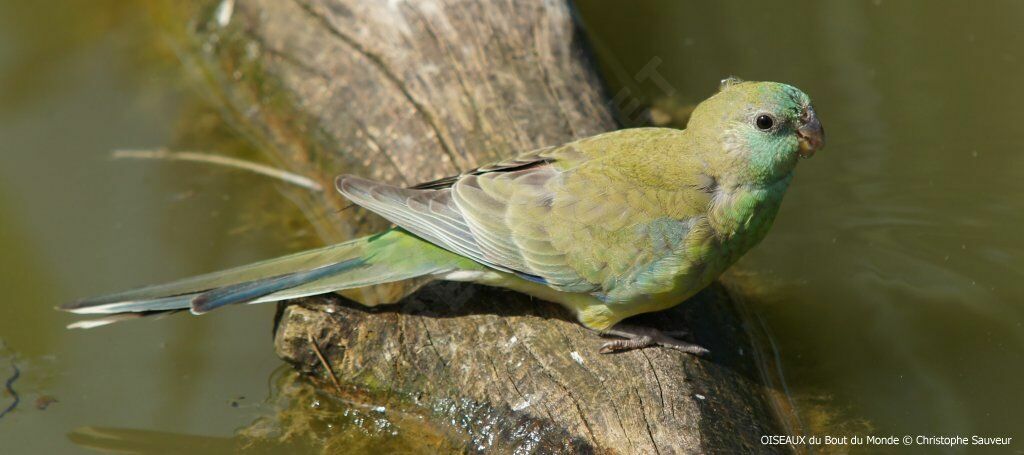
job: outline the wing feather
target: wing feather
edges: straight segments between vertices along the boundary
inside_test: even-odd
[[[430,242],[471,259],[502,270],[508,270],[499,264],[488,263],[461,215],[452,208],[447,190],[421,190],[405,189],[353,176],[340,176],[336,182],[337,189],[353,202],[379,214],[393,223]]]
[[[421,238],[487,266],[571,292],[589,292],[609,300],[639,292],[660,292],[673,285],[669,280],[689,265],[687,249],[697,248],[709,234],[700,227],[710,200],[703,187],[688,181],[699,181],[697,173],[688,177],[676,187],[651,186],[637,180],[620,158],[637,156],[615,154],[635,141],[637,147],[676,140],[678,132],[654,131],[635,133],[627,137],[611,133],[521,155],[516,158],[409,188],[401,188],[351,176],[338,177],[337,189],[352,201],[375,212]],[[679,154],[680,162],[691,158],[684,154]]]

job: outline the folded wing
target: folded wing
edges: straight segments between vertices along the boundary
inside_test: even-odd
[[[646,188],[601,161],[609,154],[600,152],[602,135],[584,142],[544,149],[511,160],[411,188],[402,188],[352,176],[342,176],[336,181],[338,190],[353,202],[379,214],[408,231],[432,243],[494,269],[515,274],[568,292],[588,292],[606,296],[629,289],[657,290],[672,285],[659,279],[672,276],[687,265],[686,251],[699,227],[709,197],[698,188]]]

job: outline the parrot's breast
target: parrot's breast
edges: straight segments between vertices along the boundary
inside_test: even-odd
[[[710,284],[745,253],[763,239],[769,230],[780,206],[789,178],[770,186],[741,187],[729,192],[716,195],[707,214],[692,221],[687,239],[677,252],[679,260],[675,261],[679,267],[662,270],[665,286],[653,287],[631,287],[598,296],[604,303],[603,308],[616,316],[608,320],[621,319],[632,315],[663,310],[679,304]]]
[[[709,216],[718,244],[719,256],[724,262],[724,267],[718,273],[722,272],[750,249],[758,244],[768,233],[779,209],[786,190],[791,179],[791,174],[770,185],[742,186],[716,195]]]

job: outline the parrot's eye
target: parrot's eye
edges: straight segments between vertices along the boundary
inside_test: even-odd
[[[765,114],[759,114],[755,120],[756,126],[761,130],[766,131],[770,129],[775,125],[775,121],[771,115]]]

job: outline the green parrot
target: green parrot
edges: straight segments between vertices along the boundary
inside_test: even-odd
[[[136,317],[186,310],[198,315],[229,304],[271,302],[420,277],[469,282],[510,289],[563,305],[587,328],[620,337],[601,346],[602,353],[659,345],[699,355],[707,350],[652,329],[618,324],[624,318],[675,306],[704,288],[767,234],[792,178],[797,161],[824,147],[824,132],[807,95],[793,86],[771,82],[746,82],[731,78],[723,81],[718,92],[695,108],[685,130],[662,128],[624,129],[541,149],[454,176],[406,188],[344,174],[336,179],[337,190],[351,201],[390,220],[395,228],[364,238],[170,283],[80,301],[60,307],[75,313],[108,316],[74,323],[71,327],[87,328]]]

